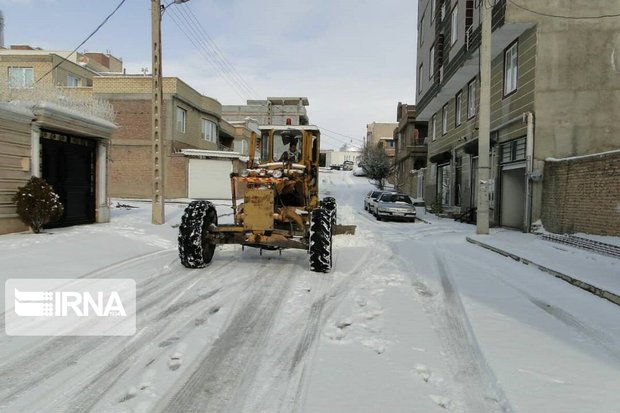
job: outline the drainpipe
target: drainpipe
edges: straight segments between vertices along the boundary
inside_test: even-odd
[[[525,220],[524,225],[526,234],[530,232],[532,222],[532,203],[533,183],[531,175],[533,171],[534,138],[534,112],[529,111],[524,114],[527,124],[526,147],[526,189]]]

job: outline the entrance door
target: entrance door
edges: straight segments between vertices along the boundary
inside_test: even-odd
[[[58,221],[48,226],[52,227],[66,226],[80,224],[95,223],[95,145],[94,141],[81,138],[52,134],[45,134],[51,138],[41,138],[42,156],[42,177],[53,187],[64,207],[63,217]]]
[[[502,226],[510,227],[524,230],[526,184],[525,177],[525,165],[512,166],[510,167],[503,167],[501,178],[501,200],[500,221]]]

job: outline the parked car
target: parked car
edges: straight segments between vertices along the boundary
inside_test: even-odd
[[[344,161],[343,165],[342,166],[342,170],[349,171],[353,170],[354,163],[351,161]]]
[[[362,167],[358,166],[353,169],[353,175],[356,176],[365,176],[366,174],[366,173]]]
[[[377,198],[381,196],[382,194],[387,193],[395,193],[392,191],[379,190],[375,190],[368,193],[365,202],[365,207],[367,206],[366,210],[372,214],[374,215],[375,213],[376,208],[377,204]]]
[[[377,220],[386,219],[396,219],[410,221],[415,221],[416,215],[416,210],[412,199],[408,195],[400,193],[383,193],[377,197],[373,211]]]

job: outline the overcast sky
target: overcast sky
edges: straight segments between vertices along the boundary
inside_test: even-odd
[[[373,122],[396,122],[397,102],[414,103],[417,0],[192,0],[184,4],[170,6],[162,19],[164,76],[178,76],[204,95],[215,98],[223,104],[244,104],[246,99],[263,99],[269,96],[307,96],[310,102],[308,113],[310,121],[323,129],[323,147],[337,148],[352,137],[360,143],[366,132],[366,124]],[[0,0],[0,6],[5,18],[5,44],[28,44],[46,49],[71,50],[84,40],[118,4],[120,0]],[[151,68],[150,41],[150,0],[127,0],[116,14],[79,51],[108,51],[123,60],[128,73],[140,73],[141,68]],[[211,38],[217,47],[216,56],[225,56],[213,62],[214,51],[207,46]]]

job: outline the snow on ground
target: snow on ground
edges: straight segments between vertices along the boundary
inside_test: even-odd
[[[618,412],[620,379],[620,308],[558,279],[466,242],[465,237],[474,235],[475,227],[432,216],[419,209],[419,216],[429,223],[378,222],[363,209],[363,196],[371,188],[366,178],[339,171],[321,174],[321,193],[337,197],[339,222],[358,225],[356,235],[338,236],[334,241],[334,269],[328,274],[310,273],[308,256],[304,251],[264,252],[232,246],[219,247],[209,268],[186,270],[177,259],[176,236],[184,203],[168,203],[166,225],[150,225],[150,203],[122,201],[138,208],[114,208],[112,223],[50,230],[45,234],[19,234],[0,236],[1,278],[134,278],[138,287],[138,333],[132,337],[9,337],[0,332],[0,412],[306,412],[310,413],[449,412],[489,413],[494,412],[551,413]],[[513,231],[495,230],[489,238],[513,248],[538,251],[538,258],[571,267],[581,265],[580,274],[608,271],[610,285],[620,276],[612,259],[581,251],[570,256],[542,241],[539,245]],[[221,222],[231,219],[227,202],[216,201]]]

